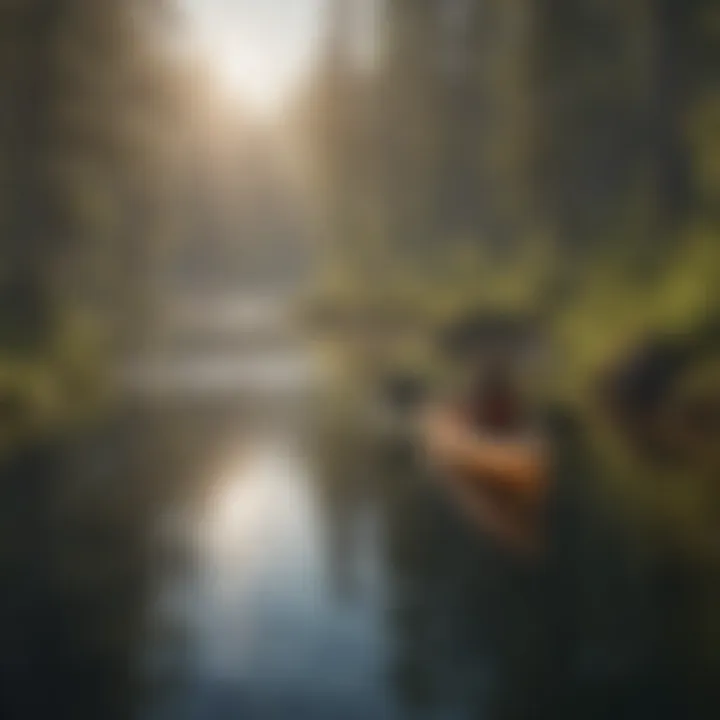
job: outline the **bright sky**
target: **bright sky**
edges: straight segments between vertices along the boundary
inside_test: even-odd
[[[180,0],[180,5],[187,11],[192,32],[202,54],[206,54],[212,67],[216,69],[218,80],[248,106],[259,113],[271,113],[286,98],[310,67],[322,28],[323,0]]]

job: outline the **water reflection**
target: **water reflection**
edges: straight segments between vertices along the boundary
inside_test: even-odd
[[[338,718],[430,718],[445,719],[524,717],[512,700],[530,696],[537,678],[566,681],[559,668],[534,676],[527,656],[538,623],[511,602],[522,582],[493,547],[466,527],[409,448],[380,446],[375,440],[316,429],[308,407],[272,405],[265,414],[228,403],[132,408],[80,438],[59,438],[17,458],[2,469],[0,568],[4,590],[0,603],[0,711],[7,718],[136,718],[166,720]],[[582,642],[596,686],[592,694],[577,697],[574,711],[552,717],[613,717],[613,708],[636,707],[635,717],[674,717],[657,686],[622,666],[622,646],[605,641],[613,633],[642,651],[633,662],[641,669],[658,646],[649,617],[658,600],[646,585],[616,591],[603,583],[587,586],[587,597],[612,605],[615,629],[594,629]],[[602,657],[615,674],[612,687],[600,672]],[[627,557],[627,545],[620,544],[613,558]],[[605,560],[591,552],[587,556],[595,568]],[[632,689],[632,702],[617,699]]]
[[[337,602],[327,563],[326,542],[320,522],[313,464],[296,435],[275,430],[242,438],[241,446],[232,451],[215,484],[209,488],[191,531],[197,542],[197,571],[187,587],[177,590],[192,598],[186,620],[192,668],[187,686],[162,711],[161,717],[220,718],[224,717],[291,718],[302,712],[307,717],[389,717],[390,700],[383,686],[383,640],[377,598],[369,594],[351,606]]]
[[[253,673],[275,672],[279,678],[290,670],[287,666],[293,651],[292,635],[284,643],[280,623],[305,631],[320,614],[320,564],[314,517],[309,501],[305,468],[301,459],[283,441],[266,441],[249,450],[249,456],[231,468],[209,495],[207,509],[197,529],[200,544],[201,574],[198,579],[201,595],[199,604],[198,631],[200,673],[216,678],[239,680]]]

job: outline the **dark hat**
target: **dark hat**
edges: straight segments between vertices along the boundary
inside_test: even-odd
[[[438,337],[438,345],[441,352],[454,359],[469,359],[485,352],[502,351],[519,354],[530,351],[540,343],[540,332],[537,324],[531,318],[508,314],[479,311],[464,314],[439,330]]]

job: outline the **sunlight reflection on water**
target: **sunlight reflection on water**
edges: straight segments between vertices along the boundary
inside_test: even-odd
[[[214,718],[218,701],[247,717],[292,717],[299,706],[318,718],[341,707],[354,711],[364,706],[363,717],[388,717],[389,705],[383,679],[385,656],[379,586],[376,582],[357,603],[338,603],[330,582],[323,528],[313,481],[312,464],[294,437],[279,432],[237,449],[206,501],[195,529],[198,562],[196,575],[184,591],[190,599],[188,618],[192,663],[190,683],[181,704],[186,710],[184,717]],[[294,706],[288,713],[277,704]],[[372,542],[364,550],[372,552]]]
[[[319,610],[319,591],[322,580],[321,550],[316,532],[317,524],[307,487],[306,468],[298,452],[280,439],[251,448],[249,455],[229,470],[212,495],[200,531],[200,536],[204,595],[201,612],[204,663],[213,674],[236,676],[257,663],[261,652],[267,649],[263,619],[272,614],[274,624],[290,615],[302,614],[302,624],[312,620]]]

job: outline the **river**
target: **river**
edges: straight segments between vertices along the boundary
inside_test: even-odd
[[[490,648],[509,611],[497,592],[496,557],[443,501],[421,464],[406,447],[346,431],[321,413],[306,362],[285,358],[213,358],[172,365],[172,359],[137,365],[126,374],[134,388],[108,417],[82,433],[51,439],[22,453],[3,469],[0,551],[0,676],[3,717],[71,719],[204,720],[364,720],[493,718],[490,708],[498,670]],[[522,672],[513,686],[522,695]]]
[[[356,438],[322,422],[307,362],[296,355],[157,358],[127,367],[125,397],[115,412],[86,431],[49,440],[19,455],[4,471],[1,571],[5,589],[0,620],[4,715],[21,717],[170,719],[397,718],[412,708],[427,707],[428,717],[467,717],[436,696],[435,655],[451,638],[425,638],[409,630],[418,609],[397,591],[408,582],[407,595],[437,590],[431,536],[417,542],[428,554],[417,574],[413,535],[417,530],[406,494],[427,493],[423,479],[401,476],[411,464],[366,438]]]

